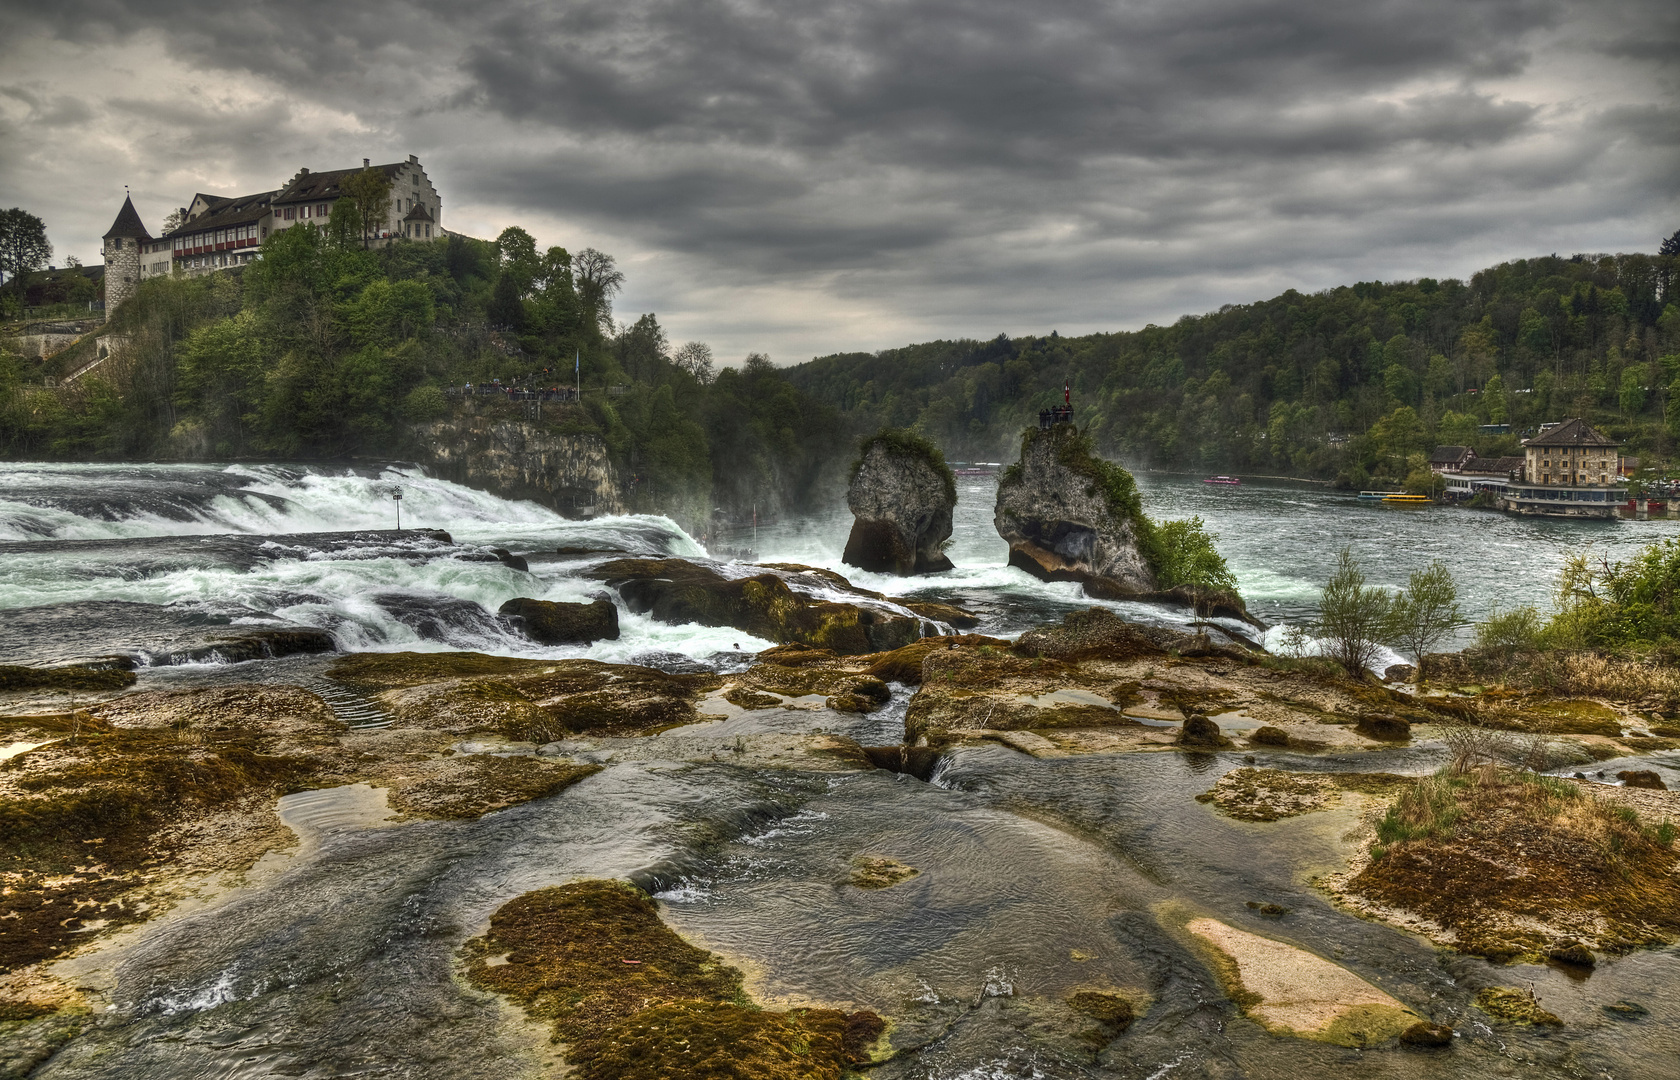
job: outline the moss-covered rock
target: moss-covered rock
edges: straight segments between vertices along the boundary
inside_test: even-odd
[[[847,499],[855,520],[843,554],[843,562],[871,572],[905,575],[941,572],[953,568],[942,547],[951,535],[956,494],[954,476],[936,445],[915,433],[898,429],[885,429],[863,442],[859,459],[853,465]]]
[[[994,522],[999,535],[1010,545],[1009,563],[1045,581],[1087,581],[1107,578],[1119,590],[1150,593],[1158,586],[1145,549],[1150,530],[1133,478],[1126,470],[1096,456],[1089,439],[1070,424],[1060,424],[1027,431],[1023,436],[1020,460],[1005,471],[999,482]]]
[[[734,627],[753,636],[776,642],[798,642],[844,654],[868,653],[901,647],[921,637],[921,620],[898,612],[858,590],[858,602],[835,602],[789,588],[788,572],[767,568],[764,573],[745,578],[727,578],[710,567],[679,559],[626,559],[607,562],[591,571],[592,576],[617,588],[630,610],[667,623]]]
[[[515,620],[527,637],[541,644],[587,644],[597,640],[616,640],[619,636],[617,608],[610,600],[602,598],[590,603],[564,603],[517,597],[506,602],[499,609],[498,614]]]
[[[365,686],[383,681],[398,684],[377,697],[397,728],[414,728],[461,734],[492,732],[519,741],[546,742],[579,734],[633,735],[650,733],[699,719],[693,705],[701,694],[722,687],[717,676],[667,673],[656,669],[579,659],[544,662],[515,661],[507,664],[486,662],[500,659],[460,653],[455,661],[435,659],[441,654],[386,654],[395,660],[369,664],[345,663],[341,677]],[[410,656],[421,671],[459,669],[506,673],[469,678],[445,678],[410,684],[399,660]]]
[[[0,665],[0,691],[31,690],[35,689],[97,691],[121,689],[133,685],[138,677],[130,670],[79,666],[47,667]]]
[[[662,922],[648,895],[619,882],[582,881],[519,896],[493,914],[488,934],[465,945],[467,976],[477,986],[509,996],[536,1018],[551,1024],[582,1080],[662,1080],[679,1077],[704,1080],[838,1080],[851,1065],[867,1063],[885,1025],[877,1015],[824,1009],[760,1010],[745,995],[741,972],[684,940]]]
[[[1477,992],[1474,1002],[1476,1006],[1492,1018],[1510,1023],[1545,1026],[1562,1026],[1562,1022],[1557,1016],[1542,1008],[1532,991],[1505,987],[1487,987]]]

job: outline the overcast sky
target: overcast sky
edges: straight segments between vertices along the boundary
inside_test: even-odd
[[[0,0],[0,206],[20,205],[46,219],[56,256],[94,261],[127,183],[151,228],[198,191],[232,195],[275,188],[295,172],[419,155],[443,196],[445,226],[485,238],[518,223],[545,245],[608,250],[628,275],[619,317],[655,311],[673,340],[705,339],[726,363],[757,349],[784,363],[935,338],[1126,329],[1299,288],[1310,291],[1360,279],[1462,276],[1497,261],[1556,251],[1648,251],[1680,225],[1680,4],[1670,0],[1357,0],[1033,0],[473,0],[132,0]]]

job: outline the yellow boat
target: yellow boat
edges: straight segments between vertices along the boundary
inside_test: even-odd
[[[1434,500],[1427,496],[1398,493],[1385,494],[1381,501],[1386,505],[1399,505],[1422,506],[1432,505]]]

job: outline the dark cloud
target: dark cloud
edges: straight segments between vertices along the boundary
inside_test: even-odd
[[[890,344],[906,334],[1115,327],[1249,298],[1279,286],[1321,287],[1351,277],[1447,274],[1540,250],[1648,246],[1680,211],[1674,187],[1680,9],[1657,0],[1394,0],[1348,5],[1302,0],[576,0],[494,0],[490,3],[296,0],[64,0],[52,5],[0,4],[0,29],[10,41],[136,52],[136,83],[147,83],[146,54],[247,89],[247,94],[174,101],[0,77],[0,153],[40,128],[110,125],[154,132],[133,154],[171,184],[163,155],[215,164],[198,175],[263,176],[307,159],[321,166],[372,154],[420,152],[443,184],[447,210],[486,222],[543,221],[553,242],[619,251],[631,274],[625,308],[656,309],[747,341],[754,327],[800,353]]]

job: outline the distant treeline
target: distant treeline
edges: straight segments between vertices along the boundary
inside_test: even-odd
[[[874,353],[822,357],[788,371],[793,385],[840,412],[851,428],[912,427],[941,444],[952,459],[1013,460],[1021,428],[1035,424],[1038,410],[1061,402],[1064,381],[1072,381],[1075,421],[1094,436],[1100,451],[1140,466],[1189,471],[1243,471],[1334,478],[1353,486],[1401,483],[1437,443],[1474,445],[1482,455],[1515,452],[1522,431],[1567,416],[1581,416],[1627,444],[1629,453],[1667,459],[1680,438],[1680,313],[1675,294],[1680,239],[1670,238],[1659,255],[1549,257],[1512,262],[1479,272],[1468,281],[1365,282],[1308,295],[1292,290],[1273,298],[1134,332],[934,342]],[[1508,437],[1477,430],[1495,423],[1511,425]]]
[[[402,456],[413,450],[411,425],[449,414],[448,387],[522,380],[530,386],[583,384],[582,402],[543,406],[540,424],[558,433],[600,435],[626,480],[633,509],[679,513],[692,526],[720,506],[731,512],[797,510],[846,465],[837,413],[796,391],[766,357],[752,355],[738,368],[715,369],[708,347],[696,342],[673,349],[652,314],[625,326],[613,322],[611,303],[623,280],[611,257],[596,251],[539,250],[528,233],[512,227],[491,243],[458,236],[436,243],[407,242],[367,251],[356,236],[308,226],[276,232],[264,243],[261,259],[239,272],[146,280],[102,332],[122,344],[109,359],[61,388],[48,387],[96,358],[93,338],[43,364],[0,352],[0,455],[16,459],[338,459],[355,456]]]
[[[489,243],[458,236],[368,250],[348,231],[303,226],[271,235],[258,260],[240,272],[145,280],[104,331],[123,348],[65,388],[46,387],[95,359],[93,338],[43,364],[0,352],[0,455],[16,459],[180,459],[402,457],[414,451],[412,425],[449,414],[448,387],[520,380],[532,387],[583,383],[581,403],[544,403],[540,423],[555,432],[598,434],[628,481],[632,509],[674,513],[692,526],[720,508],[731,514],[796,512],[837,496],[859,437],[887,426],[916,429],[956,460],[1014,461],[1021,433],[1072,384],[1075,419],[1102,453],[1147,468],[1310,475],[1357,486],[1403,482],[1437,443],[1473,444],[1482,455],[1514,452],[1525,428],[1579,414],[1648,459],[1667,459],[1680,437],[1680,310],[1675,301],[1679,233],[1656,255],[1548,257],[1504,264],[1460,280],[1356,284],[1307,295],[1298,292],[1134,332],[927,343],[871,354],[838,354],[780,370],[760,354],[720,370],[703,342],[672,346],[654,315],[615,323],[611,304],[624,279],[608,254],[539,247],[518,227]],[[1505,423],[1509,435],[1478,431]]]

